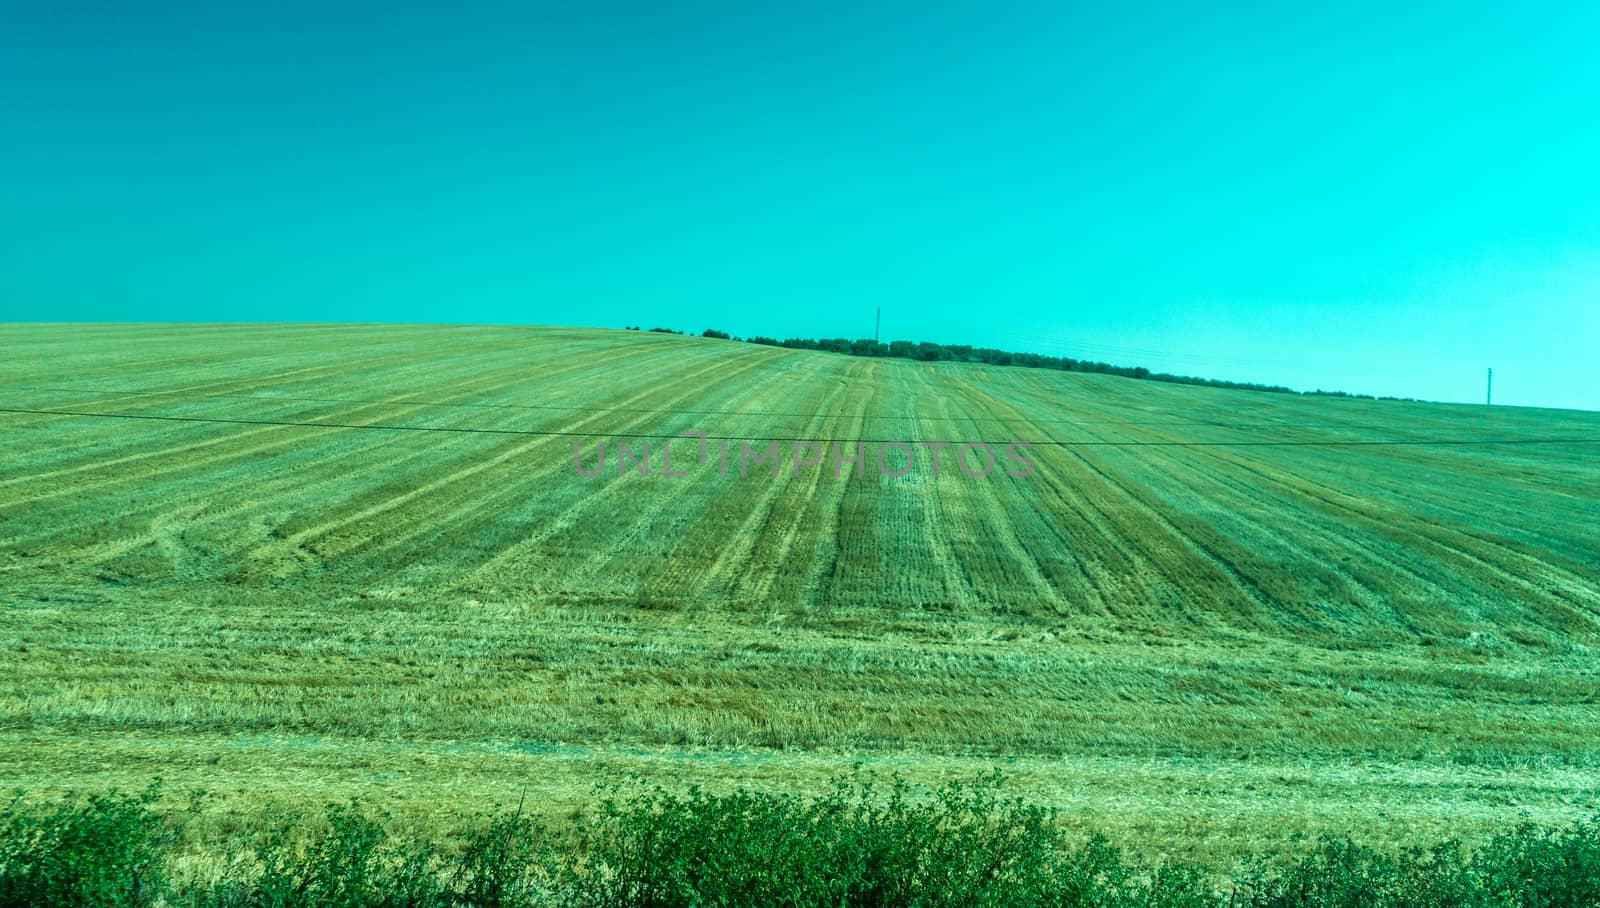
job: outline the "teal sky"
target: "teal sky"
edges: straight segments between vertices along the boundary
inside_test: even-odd
[[[1496,403],[1600,409],[1600,15],[1596,4],[1094,4],[931,3],[447,5],[0,3],[0,320],[317,320],[655,325],[776,335],[871,336],[874,307],[883,307],[883,335],[1036,350],[1209,376],[1450,400],[1481,401],[1485,366],[1495,367]]]

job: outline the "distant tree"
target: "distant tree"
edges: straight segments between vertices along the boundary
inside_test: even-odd
[[[992,365],[1098,373],[1147,380],[1212,387],[1280,393],[1300,393],[1282,386],[1220,380],[1153,372],[1145,367],[1120,366],[1102,362],[991,348],[897,340],[884,344],[875,339],[817,338],[790,337],[780,341],[771,337],[758,335],[747,338],[748,343],[797,349],[817,350],[861,356],[889,356],[925,361],[979,362]],[[1370,395],[1353,395],[1345,392],[1316,390],[1305,394],[1373,399]],[[707,329],[699,336],[737,341],[739,338],[714,329]],[[675,329],[659,327],[648,329],[652,332],[683,334]],[[642,330],[637,326],[628,326],[627,330]],[[1385,397],[1385,401],[1403,399]]]

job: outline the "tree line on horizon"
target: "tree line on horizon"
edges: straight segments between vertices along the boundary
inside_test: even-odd
[[[885,343],[875,339],[819,338],[789,338],[781,340],[758,334],[743,339],[709,327],[697,336],[768,346],[823,351],[863,357],[893,357],[925,362],[955,362],[1116,375],[1131,378],[1216,388],[1378,400],[1410,400],[1406,398],[1323,390],[1299,391],[1280,385],[1214,379],[1153,371],[1143,366],[1129,367],[1096,361],[959,344],[944,344],[922,341],[895,340]],[[647,332],[685,335],[684,331],[654,326]],[[627,326],[625,330],[644,331],[639,326]]]

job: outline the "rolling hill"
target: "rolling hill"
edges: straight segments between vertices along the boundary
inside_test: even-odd
[[[0,779],[46,790],[131,786],[154,775],[214,792],[219,817],[277,799],[362,792],[422,817],[443,797],[507,801],[529,788],[550,813],[586,803],[596,785],[738,781],[798,788],[857,764],[930,783],[997,765],[1034,796],[1158,848],[1197,830],[1220,852],[1295,828],[1467,832],[1520,816],[1561,820],[1592,808],[1600,788],[1600,413],[1264,394],[1033,369],[854,357],[663,334],[573,328],[338,325],[0,325],[0,643],[10,665],[0,681]],[[637,457],[650,444],[649,476],[616,466],[619,438]],[[750,459],[777,439],[778,475]],[[1005,457],[1020,442],[1031,470]]]

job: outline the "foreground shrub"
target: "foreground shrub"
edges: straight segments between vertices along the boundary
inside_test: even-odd
[[[332,805],[312,823],[285,818],[261,824],[259,838],[233,856],[214,880],[170,880],[181,816],[153,812],[153,791],[133,797],[111,793],[54,805],[30,804],[18,796],[0,814],[0,906],[136,906],[140,908],[513,908],[520,905],[571,908],[813,908],[1010,908],[1014,906],[1148,908],[1571,908],[1600,905],[1600,827],[1586,822],[1559,829],[1521,825],[1470,849],[1454,842],[1384,852],[1347,839],[1289,840],[1284,854],[1256,859],[1228,880],[1202,867],[1133,860],[1101,836],[1074,836],[1043,808],[1001,795],[997,779],[946,788],[930,800],[916,800],[900,781],[879,792],[868,783],[842,782],[818,799],[749,791],[672,793],[659,789],[604,805],[566,830],[562,848],[520,812],[480,822],[449,846],[398,835],[384,814],[354,804]]]
[[[1600,904],[1600,828],[1591,823],[1579,823],[1564,829],[1544,829],[1528,824],[1493,838],[1469,854],[1459,843],[1448,842],[1428,848],[1413,846],[1391,855],[1347,840],[1326,840],[1286,869],[1266,871],[1260,861],[1240,884],[1236,903],[1254,908],[1502,908],[1591,908]]]
[[[1321,840],[1311,852],[1286,868],[1274,872],[1261,869],[1263,865],[1258,861],[1255,869],[1244,875],[1236,903],[1255,908],[1361,908],[1366,905],[1393,908],[1464,908],[1506,904],[1488,900],[1482,879],[1466,861],[1458,844],[1449,842],[1428,849],[1412,848],[1393,855],[1346,840]]]
[[[449,853],[432,843],[410,841],[389,833],[386,816],[351,805],[329,805],[322,825],[309,836],[291,824],[271,827],[252,854],[236,860],[223,883],[187,887],[174,895],[174,902],[193,908],[443,908],[450,905],[490,908],[537,904],[545,855],[535,850],[538,829],[518,813],[471,832],[461,850]]]
[[[153,904],[164,890],[162,851],[170,840],[170,827],[149,810],[156,793],[154,787],[140,796],[127,796],[112,792],[92,796],[84,801],[31,809],[19,791],[0,815],[0,908],[127,906],[134,908]]]
[[[896,783],[885,799],[876,797],[869,786],[842,786],[816,801],[744,791],[717,796],[697,789],[682,797],[659,790],[623,804],[607,802],[598,820],[585,829],[589,853],[570,869],[566,889],[576,904],[595,908],[705,906],[914,906],[924,908],[1042,905],[1057,906],[1144,904],[1203,904],[1200,872],[1161,868],[1158,873],[1135,874],[1118,851],[1098,836],[1081,845],[1070,845],[1048,811],[1021,801],[1000,799],[990,785],[954,785],[926,804],[910,801],[904,783]]]
[[[1490,891],[1503,898],[1505,903],[1530,908],[1559,908],[1600,905],[1600,827],[1593,822],[1581,822],[1564,829],[1542,829],[1530,824],[1494,838],[1483,847],[1477,859]]]

